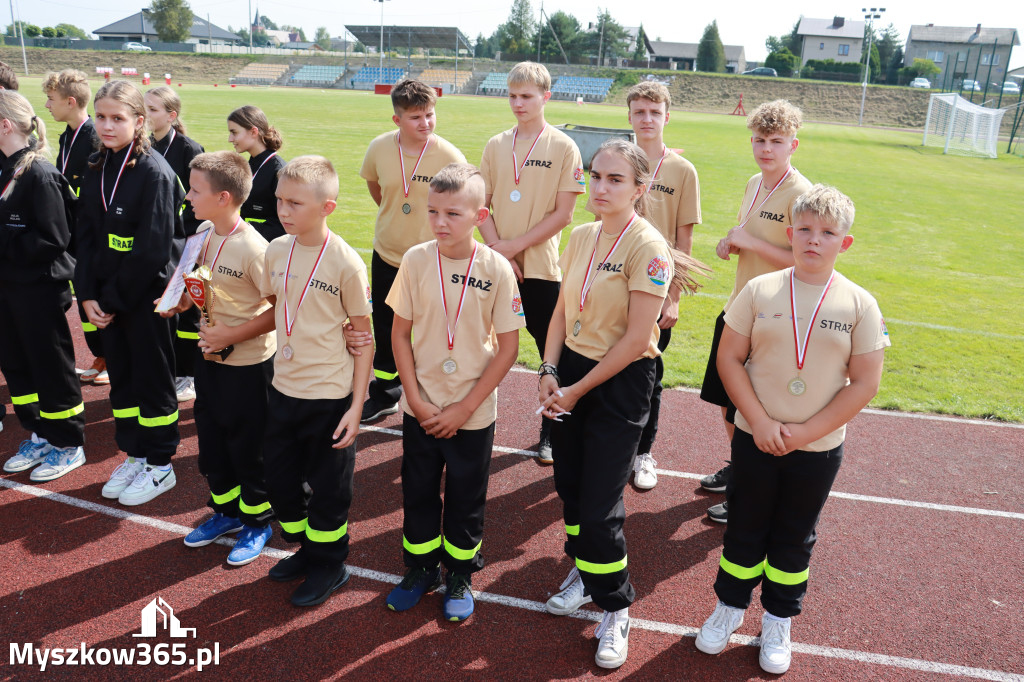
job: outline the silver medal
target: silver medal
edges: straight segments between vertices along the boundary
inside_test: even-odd
[[[282,356],[286,361],[290,361],[294,355],[294,351],[290,345],[287,344],[282,347],[281,352]]]
[[[410,204],[405,202],[402,206],[402,210],[404,214],[408,214],[411,212],[412,208]]]
[[[509,194],[511,202],[519,202],[522,196],[519,190],[515,189]]]
[[[572,332],[574,337],[579,335],[579,334],[581,330],[581,323],[578,319],[574,324]]]
[[[450,375],[454,373],[457,369],[457,365],[453,358],[447,358],[441,365],[442,370],[445,375]]]
[[[796,377],[789,382],[788,389],[791,394],[795,396],[799,396],[805,393],[807,387],[805,382],[800,377]]]

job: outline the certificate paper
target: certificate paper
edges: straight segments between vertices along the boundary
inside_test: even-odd
[[[192,271],[198,258],[202,246],[207,235],[207,230],[187,238],[180,260],[168,284],[155,309],[157,313],[166,312],[177,306],[185,289],[185,285],[182,275]]]

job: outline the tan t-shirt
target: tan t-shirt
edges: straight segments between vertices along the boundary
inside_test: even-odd
[[[742,224],[749,212],[749,219],[744,228],[751,235],[776,246],[791,250],[785,229],[792,225],[792,208],[796,199],[811,188],[812,184],[793,167],[791,172],[764,204],[760,205],[771,191],[770,187],[761,187],[761,173],[756,174],[748,181],[743,200],[737,215],[737,225]],[[760,275],[776,271],[776,267],[753,252],[743,251],[738,255],[735,286],[724,308],[727,312],[738,294],[750,279]]]
[[[264,275],[261,286],[263,296],[277,296],[275,311],[278,351],[275,360],[274,387],[283,394],[301,399],[341,399],[352,393],[354,363],[346,348],[342,327],[349,316],[369,316],[371,312],[370,292],[365,266],[361,258],[341,237],[331,233],[314,277],[310,278],[322,246],[303,246],[296,242],[290,268],[287,264],[294,237],[286,235],[273,240],[267,248]],[[288,272],[287,298],[293,327],[290,337],[286,335],[284,286],[286,267]],[[284,359],[283,348],[287,343],[294,353],[291,360]],[[308,291],[300,307],[296,307],[308,280]]]
[[[261,291],[265,261],[265,253],[269,243],[252,227],[243,221],[234,233],[225,237],[216,234],[211,221],[205,221],[197,228],[197,233],[209,232],[196,264],[210,266],[215,296],[213,312],[213,319],[218,323],[237,326],[253,319],[271,306]],[[247,366],[265,361],[273,355],[276,349],[276,341],[273,332],[268,332],[234,345],[234,350],[222,363],[231,366]]]
[[[697,224],[701,223],[700,190],[698,177],[694,165],[675,152],[670,151],[658,170],[659,158],[649,160],[651,173],[658,169],[657,176],[652,179],[649,195],[650,203],[650,214],[647,220],[660,231],[671,246],[675,246],[677,228],[682,225]],[[597,215],[592,199],[588,198],[586,210]]]
[[[478,245],[457,327],[455,321],[470,259],[453,260],[440,256],[449,322],[455,334],[453,350],[449,353],[444,308],[441,299],[436,240],[410,248],[404,257],[397,278],[386,300],[397,315],[412,322],[413,353],[417,380],[421,398],[442,409],[466,398],[498,351],[496,335],[525,327],[525,318],[515,277],[509,261],[483,244]],[[497,392],[496,388],[472,414],[461,429],[482,429],[494,422],[497,415]],[[442,363],[450,357],[456,362],[457,370],[447,376],[442,370]],[[402,406],[407,414],[413,415],[403,392]]]
[[[807,343],[804,367],[798,373],[791,310],[789,275],[793,268],[786,269],[754,278],[742,290],[726,313],[725,321],[731,329],[750,338],[750,354],[745,366],[754,390],[769,416],[783,423],[803,423],[827,406],[839,391],[849,383],[849,358],[890,346],[889,336],[877,303],[870,293],[838,273],[822,303]],[[804,334],[824,287],[805,284],[796,279],[796,301],[800,335]],[[802,448],[809,451],[824,451],[837,447],[845,438],[845,426]],[[802,395],[794,396],[789,391],[789,382],[799,375],[807,388]],[[734,424],[748,434],[753,429],[739,411]]]
[[[559,263],[564,273],[563,291],[565,299],[566,345],[575,352],[598,361],[624,336],[628,326],[629,298],[631,291],[641,291],[663,298],[667,295],[673,272],[673,263],[669,247],[663,236],[645,220],[639,219],[626,233],[607,262],[602,262],[618,237],[601,231],[601,223],[589,223],[574,228]],[[590,288],[582,314],[579,309],[581,293],[591,256],[595,251],[595,239],[597,243]],[[653,358],[661,354],[657,346],[661,331],[653,322],[648,347],[640,357]],[[577,320],[581,323],[578,335],[572,334]]]
[[[465,157],[454,145],[435,134],[417,169],[418,153],[404,153],[405,178],[409,183],[409,196],[405,198],[398,144],[397,130],[377,136],[371,143],[366,153],[360,173],[362,179],[380,184],[382,196],[375,226],[374,249],[384,261],[395,267],[400,265],[403,254],[412,246],[433,239],[427,212],[428,185],[438,171],[451,163],[465,163]],[[404,205],[410,206],[409,214],[404,212]]]
[[[553,211],[557,194],[561,192],[585,193],[586,183],[581,155],[575,143],[562,131],[548,124],[542,132],[532,153],[526,159],[534,140],[520,138],[516,140],[515,153],[522,170],[519,182],[516,186],[512,155],[514,128],[492,137],[485,147],[480,168],[485,181],[486,193],[492,195],[491,207],[498,235],[502,239],[511,239],[523,235]],[[515,259],[525,278],[559,281],[561,277],[558,266],[559,233],[532,247],[517,255]],[[512,191],[519,191],[520,201],[511,201]]]

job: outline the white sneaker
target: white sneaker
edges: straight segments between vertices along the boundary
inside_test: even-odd
[[[759,659],[759,664],[764,671],[775,674],[785,673],[790,667],[792,655],[790,633],[791,619],[778,620],[773,618],[766,612],[762,618],[761,645]]]
[[[596,664],[600,667],[608,669],[618,668],[625,663],[628,652],[628,639],[630,624],[628,607],[614,612],[605,612],[602,620],[596,630],[596,636],[600,639],[595,657]]]
[[[744,610],[728,606],[719,600],[714,611],[701,628],[696,639],[696,646],[700,651],[710,654],[717,654],[722,652],[726,647],[732,634],[743,624]]]
[[[82,446],[74,446],[66,448],[51,447],[42,465],[34,469],[30,475],[30,480],[34,482],[42,482],[54,480],[83,465],[86,460]]]
[[[574,566],[559,588],[561,591],[550,598],[546,603],[545,607],[548,612],[555,615],[569,615],[585,604],[589,603],[593,600],[586,592],[578,569]]]
[[[20,445],[17,453],[6,461],[3,468],[5,472],[14,473],[29,469],[43,461],[50,451],[51,447],[48,441],[39,437],[34,432],[30,438],[23,441]]]
[[[120,495],[134,480],[137,475],[142,472],[146,461],[135,458],[127,457],[125,461],[114,470],[106,484],[102,488],[101,493],[102,497],[109,499],[118,499]]]
[[[193,377],[178,377],[175,381],[176,396],[178,402],[186,402],[195,399],[196,395]]]
[[[149,501],[161,494],[174,487],[176,483],[176,478],[172,467],[166,472],[147,464],[127,488],[118,496],[118,502],[126,506],[136,506]]]
[[[655,471],[656,461],[650,453],[638,454],[633,465],[635,474],[634,481],[635,486],[640,489],[645,490],[651,489],[655,487],[657,483],[657,475]]]

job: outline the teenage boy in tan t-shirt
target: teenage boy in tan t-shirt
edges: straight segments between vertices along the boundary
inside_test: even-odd
[[[802,111],[787,101],[778,100],[759,105],[748,118],[747,126],[751,131],[751,142],[754,159],[761,171],[748,180],[735,226],[717,243],[716,252],[722,260],[729,260],[732,255],[738,255],[735,286],[722,312],[717,319],[701,393],[702,400],[721,406],[727,438],[731,442],[734,429],[735,408],[719,377],[716,362],[720,338],[725,325],[725,315],[736,296],[751,278],[792,266],[794,257],[786,236],[786,227],[792,224],[792,208],[797,198],[811,188],[811,183],[791,165],[791,158],[798,146],[797,132],[802,124]],[[720,470],[701,479],[701,486],[710,492],[725,492],[732,467],[728,464]],[[728,508],[726,502],[708,508],[708,518],[721,523],[727,522]]]
[[[302,543],[297,553],[278,562],[270,571],[270,579],[283,582],[306,576],[290,599],[295,606],[316,606],[351,577],[344,563],[349,549],[348,514],[351,501],[356,437],[373,357],[369,351],[353,358],[345,349],[343,326],[347,318],[357,332],[370,332],[370,291],[364,263],[356,252],[327,227],[326,218],[335,210],[339,179],[329,160],[318,156],[303,156],[292,160],[279,172],[277,189],[278,215],[287,234],[274,240],[267,249],[262,292],[276,301],[277,352],[265,439],[265,469],[268,494],[286,540]]]
[[[418,245],[407,251],[387,302],[395,311],[393,337],[396,360],[405,388],[404,397],[402,481],[404,504],[403,553],[408,572],[386,601],[390,609],[404,612],[441,583],[440,562],[448,569],[444,609],[445,620],[463,621],[475,610],[470,575],[484,566],[481,550],[488,476],[497,412],[497,386],[517,358],[519,329],[526,326],[515,278],[508,260],[473,239],[473,231],[489,214],[484,205],[484,184],[478,169],[468,164],[450,164],[435,175],[430,187],[428,210],[435,241]],[[446,470],[443,506],[440,497],[441,473]]]
[[[568,136],[548,124],[544,117],[544,105],[550,98],[551,77],[545,66],[531,62],[521,62],[508,75],[509,103],[518,123],[515,127],[491,138],[485,148],[480,167],[486,186],[485,204],[493,213],[480,227],[481,236],[490,247],[510,260],[520,284],[527,329],[543,355],[548,325],[558,298],[561,276],[558,266],[558,247],[562,229],[571,223],[577,195],[586,192],[583,164],[578,148]],[[551,464],[550,423],[542,419],[538,461]]]
[[[371,263],[371,294],[374,302],[373,323],[376,346],[373,364],[374,374],[361,417],[364,422],[397,412],[402,390],[391,346],[393,311],[384,302],[395,280],[403,256],[411,247],[432,239],[426,206],[429,183],[436,172],[451,163],[466,162],[464,155],[449,142],[434,133],[436,121],[435,109],[437,97],[434,89],[417,80],[403,80],[392,89],[393,121],[398,129],[381,134],[372,141],[365,155],[360,175],[366,182],[370,196],[378,206]]]

